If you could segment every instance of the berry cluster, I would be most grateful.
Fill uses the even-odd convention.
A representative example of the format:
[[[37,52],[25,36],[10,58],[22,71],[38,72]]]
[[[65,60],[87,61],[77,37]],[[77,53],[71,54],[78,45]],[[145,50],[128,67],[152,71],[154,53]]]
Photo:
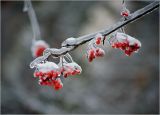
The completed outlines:
[[[94,58],[95,59],[97,57],[103,57],[105,54],[104,50],[101,48],[91,48],[90,50],[89,48],[88,54],[88,58],[89,62],[92,62]]]
[[[93,59],[95,59],[97,57],[102,57],[106,54],[105,53],[103,49],[98,47],[98,45],[100,45],[102,41],[103,37],[101,34],[97,34],[95,38],[94,40],[93,38],[92,42],[91,40],[88,46],[87,56],[90,63],[91,61],[92,63]]]
[[[53,62],[49,62],[47,61],[44,63],[37,64],[36,71],[34,72],[34,76],[39,78],[39,84],[41,85],[50,86],[54,87],[55,90],[58,90],[62,88],[63,86],[63,85],[60,78],[58,78],[60,75],[60,71],[58,70],[60,70],[58,66],[58,65]]]
[[[117,48],[123,50],[127,56],[129,56],[134,52],[138,52],[138,51],[141,46],[140,40],[139,42],[137,39],[136,39],[130,36],[123,33],[118,32],[115,34],[110,36],[109,40],[111,45],[113,48]]]
[[[42,40],[37,40],[39,41],[33,41],[32,49],[32,53],[34,57],[38,57],[43,55],[43,51],[47,48],[50,46],[46,43],[46,42]]]
[[[58,65],[60,66],[62,75],[65,77],[63,78],[67,78],[69,76],[74,76],[80,74],[82,72],[82,68],[75,62],[73,61],[71,56],[67,53],[63,58],[62,56],[60,62]],[[67,60],[68,58],[70,62],[67,62],[64,57],[67,57]]]
[[[40,85],[49,86],[53,87],[55,90],[58,90],[62,88],[63,86],[63,84],[60,78],[61,77],[67,78],[69,76],[73,76],[81,73],[82,71],[81,67],[71,59],[69,60],[72,60],[69,64],[65,59],[61,57],[60,59],[61,59],[60,63],[58,65],[53,62],[50,62],[46,61],[42,63],[37,64],[36,67],[36,71],[34,72],[34,76],[39,78],[39,83]],[[66,54],[70,56],[71,57],[66,57],[68,58],[72,57],[68,54]]]
[[[74,62],[72,63],[64,64],[62,68],[62,72],[64,77],[67,78],[69,76],[74,76],[81,73],[82,70],[80,66]]]

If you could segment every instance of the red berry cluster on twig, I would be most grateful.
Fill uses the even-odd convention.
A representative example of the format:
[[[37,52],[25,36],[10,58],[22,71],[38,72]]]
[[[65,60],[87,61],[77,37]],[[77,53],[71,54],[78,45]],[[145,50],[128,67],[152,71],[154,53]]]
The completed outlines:
[[[61,68],[61,72],[65,79],[66,78],[69,76],[74,76],[80,74],[82,71],[81,67],[75,62],[74,62],[69,54],[67,54],[66,57],[70,59],[70,62],[68,62],[63,58],[65,57],[61,57],[61,60],[59,64]]]
[[[53,87],[55,90],[58,90],[62,88],[63,86],[63,84],[60,77],[68,78],[66,77],[70,76],[74,76],[80,74],[82,71],[81,67],[75,62],[74,62],[69,54],[66,54],[70,56],[65,56],[70,59],[71,62],[67,62],[64,58],[64,56],[62,57],[60,57],[60,61],[58,65],[53,62],[46,61],[42,63],[40,63],[36,65],[36,69],[34,73],[34,76],[38,78],[39,78],[39,83],[40,85],[49,86]]]
[[[123,33],[118,32],[114,35],[112,35],[110,39],[109,38],[112,47],[115,48],[123,50],[127,56],[130,56],[133,52],[137,52],[141,46],[140,40],[139,42],[137,39],[136,39],[128,35]]]
[[[90,63],[91,61],[92,63],[93,59],[95,59],[97,57],[102,57],[106,54],[105,53],[103,49],[98,47],[98,45],[100,45],[102,41],[103,37],[101,34],[97,34],[95,37],[95,39],[91,41],[90,42],[88,46],[87,56]]]
[[[39,78],[39,84],[42,85],[46,86],[50,86],[54,87],[55,90],[58,90],[62,88],[63,86],[63,85],[60,78],[58,78],[60,75],[59,67],[57,66],[58,65],[52,62],[48,62],[48,61],[44,63],[37,64],[37,68],[35,72],[34,71],[34,76]]]

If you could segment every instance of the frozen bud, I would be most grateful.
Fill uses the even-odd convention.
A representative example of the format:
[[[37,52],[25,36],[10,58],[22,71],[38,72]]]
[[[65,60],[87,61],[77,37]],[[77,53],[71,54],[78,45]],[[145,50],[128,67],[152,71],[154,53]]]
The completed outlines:
[[[66,39],[63,43],[62,41],[62,46],[61,44],[62,47],[75,45],[76,43],[76,38],[71,37],[71,38]]]
[[[42,40],[37,40],[39,41],[34,41],[31,48],[33,56],[36,57],[42,56],[43,55],[43,51],[50,46],[46,43],[46,42]]]
[[[101,42],[103,38],[102,34],[98,33],[95,37],[95,41],[96,45],[99,45]]]

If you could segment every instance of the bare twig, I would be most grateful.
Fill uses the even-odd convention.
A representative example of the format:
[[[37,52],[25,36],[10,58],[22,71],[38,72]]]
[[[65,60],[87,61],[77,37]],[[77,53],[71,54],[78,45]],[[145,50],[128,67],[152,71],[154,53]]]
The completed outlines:
[[[28,14],[31,24],[33,32],[33,37],[34,41],[36,39],[38,39],[36,40],[41,39],[40,29],[39,26],[35,13],[34,8],[33,10],[32,4],[30,0],[24,0],[24,7],[23,11],[28,13]]]
[[[32,68],[37,65],[36,64],[41,62],[48,58],[51,55],[55,57],[60,57],[58,56],[64,55],[69,52],[73,50],[79,46],[93,39],[94,39],[95,35],[99,33],[103,35],[104,36],[106,36],[112,33],[118,29],[138,19],[143,16],[147,15],[148,14],[154,10],[159,7],[159,3],[160,2],[156,1],[148,5],[143,8],[142,8],[138,10],[133,13],[126,19],[125,20],[121,19],[122,20],[118,22],[109,28],[107,28],[103,30],[98,31],[94,33],[93,33],[83,36],[77,38],[75,44],[70,45],[70,44],[63,45],[63,44],[65,41],[62,43],[62,47],[60,49],[50,48],[49,48],[44,51],[44,55],[38,58],[31,62],[30,67]]]

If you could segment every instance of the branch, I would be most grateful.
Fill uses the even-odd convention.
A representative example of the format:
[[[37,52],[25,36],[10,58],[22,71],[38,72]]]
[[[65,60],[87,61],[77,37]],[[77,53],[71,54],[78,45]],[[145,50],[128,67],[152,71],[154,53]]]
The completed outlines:
[[[33,36],[35,36],[32,38],[37,39],[41,39],[41,37],[39,25],[36,17],[35,12],[32,6],[32,4],[30,0],[24,0],[24,6],[23,11],[28,13],[28,14],[31,24],[33,32]]]
[[[94,39],[95,36],[99,33],[103,35],[104,36],[106,36],[124,26],[140,18],[141,17],[142,17],[150,13],[154,10],[159,7],[159,2],[155,1],[157,2],[154,2],[146,6],[145,7],[138,10],[131,14],[128,18],[124,20],[124,18],[120,19],[122,20],[118,22],[109,28],[107,28],[103,30],[83,36],[77,38],[74,44],[66,44],[66,40],[63,42],[61,46],[63,46],[59,49],[51,48],[49,48],[44,51],[44,55],[35,59],[35,60],[31,62],[30,67],[32,68],[37,65],[36,64],[41,62],[47,59],[50,55],[56,57],[60,57],[58,56],[64,55],[69,52],[75,49],[79,46],[93,39]]]

